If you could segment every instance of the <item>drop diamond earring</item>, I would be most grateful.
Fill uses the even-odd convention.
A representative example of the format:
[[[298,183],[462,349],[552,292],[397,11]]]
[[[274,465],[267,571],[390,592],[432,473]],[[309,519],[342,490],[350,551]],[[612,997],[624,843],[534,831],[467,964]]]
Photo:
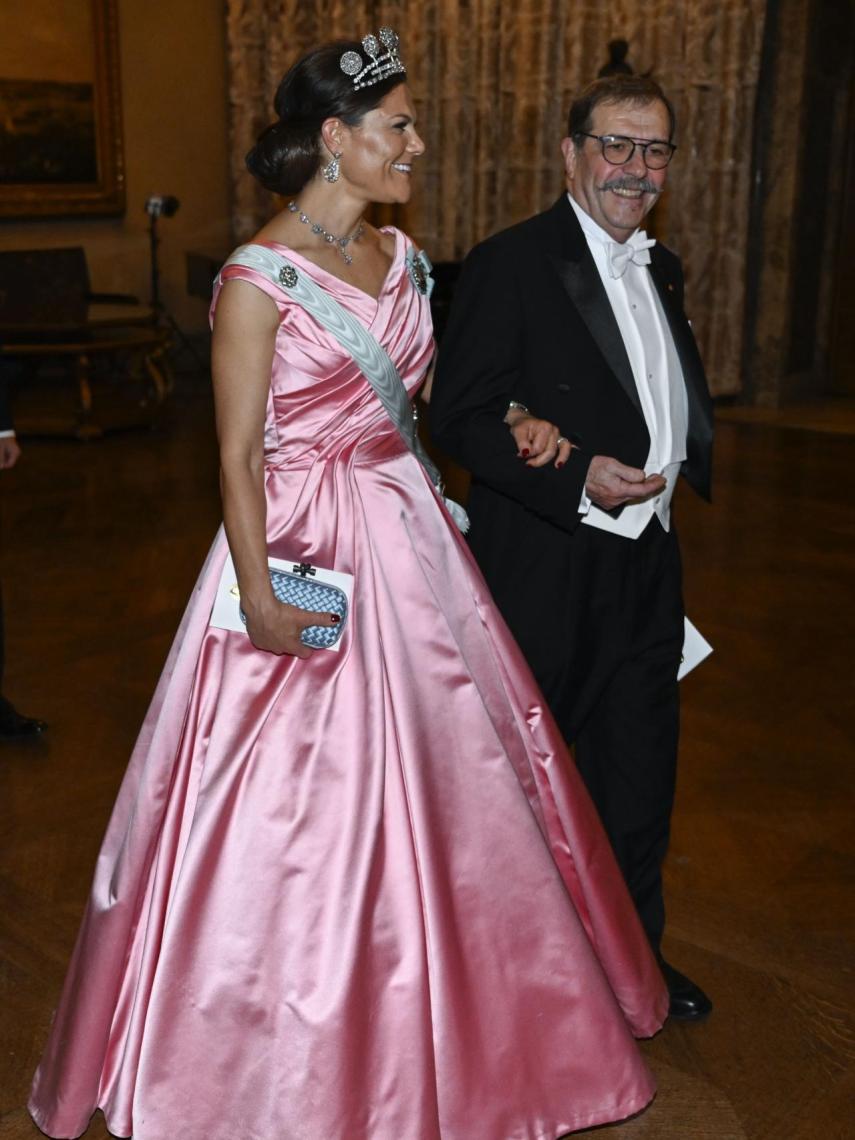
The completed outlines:
[[[322,173],[325,180],[330,183],[336,183],[340,176],[340,164],[341,152],[335,152],[329,163],[322,168]]]

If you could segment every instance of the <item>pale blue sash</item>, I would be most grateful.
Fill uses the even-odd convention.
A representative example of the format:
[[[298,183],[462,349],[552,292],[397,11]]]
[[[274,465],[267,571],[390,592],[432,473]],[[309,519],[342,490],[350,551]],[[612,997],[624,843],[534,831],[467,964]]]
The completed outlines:
[[[469,529],[469,519],[460,505],[444,496],[440,473],[425,451],[418,437],[413,407],[403,382],[393,362],[385,350],[363,324],[325,291],[306,273],[301,271],[285,258],[268,247],[249,243],[236,249],[223,266],[241,265],[259,272],[305,308],[315,320],[333,336],[354,360],[371,385],[387,413],[407,445],[419,460],[445,503],[459,529],[464,533]],[[412,272],[413,263],[418,261],[422,281],[433,283],[429,277],[430,262],[424,254],[415,255],[411,248],[407,254],[408,269]]]

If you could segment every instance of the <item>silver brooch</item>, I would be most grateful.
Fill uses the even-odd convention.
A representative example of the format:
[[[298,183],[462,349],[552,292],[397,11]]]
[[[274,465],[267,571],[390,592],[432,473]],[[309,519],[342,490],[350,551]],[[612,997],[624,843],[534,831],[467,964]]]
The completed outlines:
[[[410,279],[421,294],[430,294],[433,281],[431,277],[432,266],[423,249],[420,253],[411,254],[407,261]]]
[[[286,265],[281,268],[278,275],[280,283],[287,288],[293,288],[298,283],[298,275],[295,269],[291,265]]]
[[[421,294],[425,294],[427,289],[427,283],[426,276],[420,262],[413,260],[410,265],[410,273],[412,281]]]

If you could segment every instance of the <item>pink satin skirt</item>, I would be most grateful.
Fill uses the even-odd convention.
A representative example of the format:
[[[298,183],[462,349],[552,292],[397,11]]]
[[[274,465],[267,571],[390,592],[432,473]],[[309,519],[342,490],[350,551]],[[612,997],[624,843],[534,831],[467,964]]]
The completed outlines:
[[[245,636],[207,625],[227,544],[219,534],[190,601],[123,782],[97,866],[93,889],[45,1054],[35,1077],[29,1108],[38,1126],[51,1137],[77,1137],[100,1107],[113,1134],[146,1140],[541,1140],[636,1113],[651,1099],[655,1086],[632,1038],[656,1032],[668,1008],[664,988],[600,825],[544,703],[467,550],[416,461],[408,454],[382,455],[329,472],[305,495],[306,472],[271,470],[267,477],[269,553],[354,573],[355,596],[340,652],[318,651],[307,661],[258,652]]]

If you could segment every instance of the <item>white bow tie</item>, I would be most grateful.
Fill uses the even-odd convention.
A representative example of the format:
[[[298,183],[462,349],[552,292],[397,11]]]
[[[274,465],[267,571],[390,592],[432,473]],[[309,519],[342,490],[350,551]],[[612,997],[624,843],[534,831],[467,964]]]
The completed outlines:
[[[638,231],[624,243],[608,243],[606,247],[610,276],[616,279],[623,276],[630,262],[639,265],[646,265],[651,263],[651,257],[649,251],[656,243],[656,239],[648,239],[645,231]]]

